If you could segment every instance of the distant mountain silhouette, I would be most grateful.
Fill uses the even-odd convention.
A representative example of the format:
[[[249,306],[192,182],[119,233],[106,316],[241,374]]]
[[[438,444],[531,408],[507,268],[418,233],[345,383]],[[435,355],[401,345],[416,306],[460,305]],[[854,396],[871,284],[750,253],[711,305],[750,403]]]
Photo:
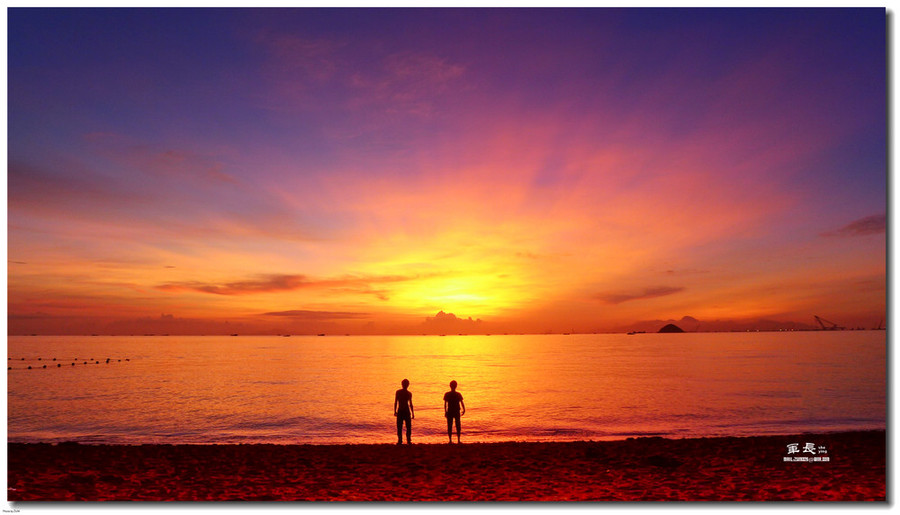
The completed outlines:
[[[679,320],[670,319],[666,320],[644,320],[614,329],[614,332],[645,332],[650,333],[657,332],[660,327],[669,324],[677,325],[686,332],[713,332],[754,331],[801,330],[817,329],[813,325],[791,321],[779,321],[764,319],[734,320],[700,320],[686,315]]]
[[[668,324],[659,329],[658,333],[683,333],[684,330],[677,326],[673,324]]]

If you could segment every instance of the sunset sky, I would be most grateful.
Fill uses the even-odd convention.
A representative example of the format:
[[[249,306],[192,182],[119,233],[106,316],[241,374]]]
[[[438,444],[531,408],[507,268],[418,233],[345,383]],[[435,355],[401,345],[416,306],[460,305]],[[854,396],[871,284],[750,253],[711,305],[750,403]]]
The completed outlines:
[[[762,319],[814,325],[814,314],[842,325],[873,327],[886,315],[886,46],[884,9],[830,10],[515,10],[325,10],[121,10],[9,9],[8,14],[8,329],[10,333],[473,332],[610,331],[645,320],[754,321]]]

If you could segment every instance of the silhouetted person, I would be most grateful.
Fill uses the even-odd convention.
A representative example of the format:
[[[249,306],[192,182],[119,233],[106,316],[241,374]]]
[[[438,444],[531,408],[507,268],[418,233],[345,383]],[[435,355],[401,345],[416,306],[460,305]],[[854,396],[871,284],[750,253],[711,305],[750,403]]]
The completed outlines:
[[[402,445],[402,428],[405,420],[406,425],[406,438],[407,444],[410,444],[411,432],[411,419],[414,419],[414,410],[412,400],[412,393],[408,390],[409,382],[408,378],[401,381],[402,389],[396,391],[394,406],[394,414],[397,420],[397,427],[398,445]]]
[[[452,445],[452,426],[455,419],[458,443],[460,443],[461,421],[461,417],[466,410],[462,395],[456,391],[457,383],[454,379],[450,384],[451,390],[444,395],[444,405],[445,417],[447,418],[448,436],[450,442]]]

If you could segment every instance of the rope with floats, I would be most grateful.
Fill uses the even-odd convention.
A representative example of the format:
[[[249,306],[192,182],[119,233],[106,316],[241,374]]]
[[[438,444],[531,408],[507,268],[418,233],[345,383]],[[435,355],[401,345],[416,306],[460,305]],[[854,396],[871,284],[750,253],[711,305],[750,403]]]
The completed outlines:
[[[63,368],[63,360],[59,360],[55,357],[45,361],[42,357],[28,359],[24,357],[18,359],[8,358],[8,370],[32,370],[47,369],[48,365],[43,363],[48,362],[51,368]],[[86,360],[81,360],[81,364],[77,357],[70,361],[69,366],[74,367],[77,365],[98,365],[102,363],[106,364],[122,362],[130,362],[130,358],[107,358],[102,362],[93,358]],[[16,367],[12,366],[13,363],[18,364],[22,363],[26,366]],[[55,363],[55,367],[52,366]]]

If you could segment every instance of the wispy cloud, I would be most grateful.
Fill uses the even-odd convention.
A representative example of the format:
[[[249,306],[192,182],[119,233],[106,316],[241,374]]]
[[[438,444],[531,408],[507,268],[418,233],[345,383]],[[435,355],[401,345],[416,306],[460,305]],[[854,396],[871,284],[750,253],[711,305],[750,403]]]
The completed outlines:
[[[286,311],[267,312],[262,314],[264,316],[285,317],[297,320],[314,321],[335,320],[358,319],[371,317],[369,313],[349,312],[323,311],[299,310],[290,310]]]
[[[871,235],[884,233],[886,229],[886,214],[879,214],[863,218],[850,223],[839,229],[823,233],[822,236],[829,237],[849,237]]]
[[[319,38],[306,38],[293,34],[278,33],[266,30],[256,36],[256,42],[264,47],[269,53],[270,60],[269,65],[275,67],[283,74],[296,79],[323,81],[330,79],[339,69],[338,64],[338,51],[346,44],[333,39]]]
[[[695,275],[704,274],[708,274],[710,270],[698,269],[669,269],[665,271],[665,275],[674,276]]]
[[[596,298],[610,304],[618,304],[629,301],[647,299],[665,296],[675,294],[684,291],[685,287],[678,287],[661,286],[657,287],[647,288],[640,292],[624,293],[610,293],[598,294]]]
[[[375,283],[386,283],[407,281],[415,278],[403,276],[376,276],[366,277],[348,276],[331,279],[311,279],[304,275],[294,274],[265,274],[246,280],[223,283],[212,283],[197,281],[177,282],[162,284],[155,287],[160,290],[177,292],[182,291],[191,291],[219,295],[244,295],[297,290],[303,288],[331,288],[352,293],[371,294],[383,300],[387,299],[385,290],[377,290],[370,287]]]
[[[11,213],[32,217],[36,215],[65,224],[102,224],[106,229],[106,239],[114,238],[118,232],[126,240],[139,233],[143,241],[153,240],[162,247],[178,241],[193,241],[204,238],[266,237],[289,241],[320,240],[326,231],[334,232],[334,225],[321,231],[305,215],[287,207],[271,195],[258,178],[250,183],[227,172],[224,165],[213,157],[174,147],[155,148],[132,138],[106,133],[92,133],[83,137],[92,154],[88,156],[58,159],[38,165],[13,159],[9,165],[9,208]],[[82,231],[64,230],[64,234],[84,235]]]
[[[120,208],[146,201],[146,196],[141,194],[124,190],[119,183],[103,177],[84,166],[70,162],[60,165],[58,170],[53,170],[46,167],[32,165],[24,162],[11,160],[8,167],[8,199],[10,209],[43,212],[47,213],[58,212],[79,213],[96,205]]]
[[[239,180],[224,171],[225,165],[214,156],[201,154],[180,148],[170,147],[157,148],[129,137],[114,133],[94,132],[85,134],[83,138],[97,154],[122,166],[133,168],[154,177],[169,177],[181,180],[190,179],[200,182],[237,184]]]
[[[367,73],[357,73],[352,76],[351,83],[356,90],[362,94],[355,97],[351,105],[385,105],[389,111],[399,111],[421,115],[431,115],[434,102],[438,96],[447,91],[453,83],[463,75],[465,68],[461,65],[435,55],[424,53],[402,52],[385,56],[380,67]]]
[[[307,37],[264,29],[252,39],[267,54],[262,77],[276,98],[266,98],[265,102],[273,107],[292,106],[318,110],[325,106],[342,110],[374,109],[378,111],[419,115],[431,115],[436,96],[452,91],[450,86],[465,73],[464,65],[428,51],[401,51],[377,45],[361,47],[356,43],[337,37]]]
[[[242,295],[271,292],[295,290],[309,284],[305,276],[301,275],[265,275],[256,279],[222,284],[213,284],[191,281],[165,284],[157,286],[157,289],[168,291],[193,291],[221,295]]]

